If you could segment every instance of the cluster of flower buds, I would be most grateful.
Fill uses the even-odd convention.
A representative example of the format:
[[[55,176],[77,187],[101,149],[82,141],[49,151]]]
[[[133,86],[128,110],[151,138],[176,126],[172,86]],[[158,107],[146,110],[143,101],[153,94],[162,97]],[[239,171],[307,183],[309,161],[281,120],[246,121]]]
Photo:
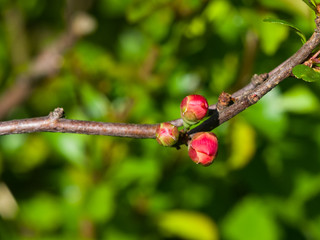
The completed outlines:
[[[191,159],[196,163],[201,165],[206,166],[210,165],[214,160],[217,154],[218,148],[218,141],[216,135],[210,132],[199,132],[192,135],[188,142],[188,152]],[[207,100],[203,96],[199,95],[190,95],[185,97],[181,103],[180,108],[181,117],[185,128],[184,130],[189,129],[193,125],[199,123],[207,115],[209,106]],[[176,144],[179,139],[180,133],[177,127],[169,123],[161,123],[158,127],[156,133],[156,139],[158,143],[164,146],[172,146]]]

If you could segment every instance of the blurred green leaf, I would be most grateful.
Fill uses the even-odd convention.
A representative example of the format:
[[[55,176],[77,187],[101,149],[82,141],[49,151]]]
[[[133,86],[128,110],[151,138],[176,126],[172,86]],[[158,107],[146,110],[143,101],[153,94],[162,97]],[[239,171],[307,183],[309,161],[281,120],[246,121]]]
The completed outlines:
[[[128,29],[121,34],[119,41],[119,52],[121,57],[123,61],[126,61],[135,63],[141,61],[144,57],[149,49],[149,45],[146,36],[136,29],[132,28],[133,29]]]
[[[117,184],[118,188],[123,188],[133,183],[139,183],[143,185],[143,186],[147,186],[151,183],[155,181],[158,176],[159,172],[157,165],[158,164],[153,161],[151,161],[146,158],[138,159],[131,158],[127,158],[125,162],[124,162],[119,166],[120,168],[114,176],[113,179]]]
[[[160,6],[166,3],[168,0],[153,1],[149,1],[137,0],[138,1],[134,1],[128,9],[127,13],[127,17],[130,22],[137,22],[150,15]]]
[[[96,222],[102,222],[107,221],[111,218],[114,213],[115,207],[114,197],[114,193],[113,188],[105,184],[101,184],[92,189],[93,190],[89,193],[88,200],[88,201],[85,208],[87,213],[91,219],[92,219]]]
[[[320,223],[320,216],[317,217],[313,220],[315,221],[310,221],[308,229],[312,234],[314,236],[317,238],[320,238],[320,231],[319,227]]]
[[[12,154],[16,152],[24,145],[28,138],[28,137],[29,136],[20,134],[21,135],[12,135],[2,136],[0,139],[0,143],[3,149],[3,151],[7,153],[8,154]]]
[[[108,104],[108,99],[97,89],[92,88],[90,84],[85,84],[81,89],[81,96],[83,100],[85,107],[86,112],[88,113],[91,119],[100,120],[109,113]]]
[[[260,32],[262,48],[266,54],[271,55],[273,55],[277,50],[280,46],[280,45],[287,37],[288,33],[288,29],[283,27],[279,25],[263,24],[261,24],[259,29],[258,31]],[[263,18],[259,18],[258,21],[263,21]]]
[[[305,65],[301,64],[300,64],[296,66],[292,69],[292,73],[296,76],[295,77],[303,80],[307,82],[311,82],[320,81],[320,73],[309,67]]]
[[[13,163],[14,165],[15,170],[19,172],[24,172],[29,171],[34,168],[36,167],[45,161],[49,153],[49,148],[48,150],[47,144],[44,140],[44,139],[38,136],[29,136],[27,141],[28,141],[20,150],[17,154],[17,158],[15,162]]]
[[[316,175],[305,172],[304,172],[297,174],[296,182],[295,183],[295,187],[291,197],[294,199],[298,200],[301,202],[303,202],[309,199],[319,193],[320,193],[320,189],[319,189],[315,187],[320,185],[320,174]]]
[[[59,202],[56,197],[45,193],[42,193],[35,196],[21,205],[21,210],[20,217],[23,224],[31,230],[36,231],[52,231],[57,229],[61,226],[61,222],[63,218],[63,214],[62,214]]]
[[[281,103],[281,94],[278,88],[274,89],[266,95],[256,104],[254,108],[249,108],[243,113],[246,117],[247,121],[248,121],[261,133],[262,133],[270,139],[275,140],[281,138],[285,132],[288,126],[287,127],[288,122],[288,118],[283,108],[280,103]]]
[[[210,87],[212,91],[220,94],[223,90],[224,91],[229,88],[233,81],[235,80],[238,68],[240,63],[239,62],[238,56],[234,54],[229,54],[225,56],[222,58],[224,59],[220,59],[213,63],[211,74],[211,82]]]
[[[42,10],[44,6],[45,8],[45,3],[43,1],[37,0],[23,1],[25,0],[18,0],[18,3],[23,11],[25,11],[28,15],[35,16],[41,13],[41,9]]]
[[[204,34],[206,29],[205,20],[202,18],[194,18],[189,25],[187,30],[186,31],[186,35],[190,38],[191,38],[203,35]]]
[[[235,42],[242,29],[244,22],[242,17],[238,10],[228,1],[220,0],[210,2],[205,12],[206,16],[208,20],[211,25],[213,31],[218,33],[220,37],[229,42]],[[234,16],[231,18],[227,18],[224,16]],[[234,31],[230,31],[231,28]]]
[[[268,55],[273,55],[280,47],[282,42],[283,42],[288,38],[289,29],[280,25],[276,24],[269,24],[262,21],[267,18],[272,18],[277,17],[272,13],[261,13],[253,12],[248,9],[244,8],[241,12],[241,16],[242,16],[246,24],[252,29],[259,39],[261,46],[260,46],[264,53]]]
[[[126,10],[130,5],[132,2],[132,0],[124,0],[120,1],[116,0],[102,0],[98,2],[99,6],[99,10],[104,14],[110,16],[116,17],[119,16],[119,17],[123,15],[126,11]]]
[[[315,4],[314,0],[303,0],[303,2],[305,2],[312,10],[316,12],[317,11],[316,6],[316,2]]]
[[[292,88],[284,93],[282,99],[280,106],[281,105],[285,111],[290,111],[290,112],[306,114],[308,113],[317,112],[319,109],[319,101],[318,99],[310,89],[303,85],[299,85]]]
[[[159,10],[158,10],[151,15],[146,18],[141,24],[142,28],[148,35],[152,37],[157,41],[161,41],[167,35],[169,30],[168,25],[169,25],[173,22],[174,17],[172,9],[167,7],[168,8],[163,8]]]
[[[296,14],[301,16],[305,16],[308,14],[310,14],[310,9],[303,1],[299,0],[290,0],[288,3],[288,0],[271,1],[267,0],[258,0],[260,3],[261,4],[268,8],[273,9],[280,11],[285,12],[288,14]]]
[[[215,224],[211,219],[204,215],[200,213],[188,211],[180,210],[175,210],[164,213],[160,216],[158,224],[163,234],[172,237],[176,237],[185,239],[212,240],[218,239],[218,230]]]
[[[113,229],[107,228],[109,229],[106,229],[102,239],[105,240],[135,240],[139,240],[139,237],[129,234],[131,233],[121,231],[121,229]]]
[[[82,135],[66,134],[48,134],[47,137],[56,151],[62,155],[60,156],[62,156],[71,163],[74,164],[79,167],[84,167],[85,161],[85,147],[84,149],[85,144],[86,136]]]
[[[293,24],[283,20],[277,19],[267,18],[269,19],[265,19],[262,21],[267,22],[274,23],[284,25],[289,27],[295,31],[297,35],[299,35],[301,39],[301,40],[304,44],[306,42],[306,38],[305,36],[300,29]]]
[[[269,210],[267,205],[257,198],[252,197],[250,198],[245,198],[234,207],[228,214],[225,219],[223,223],[223,231],[225,239],[236,240],[240,240],[244,239],[249,240],[254,240],[258,239],[263,240],[272,240],[281,239],[280,231],[279,231],[275,216]]]
[[[77,43],[74,49],[74,53],[73,57],[68,64],[72,64],[80,71],[81,75],[87,76],[87,74],[90,76],[99,76],[104,75],[109,72],[114,70],[115,66],[115,62],[111,55],[103,48],[90,42],[86,41],[81,41]]]
[[[299,227],[301,219],[303,219],[306,214],[305,209],[306,202],[319,194],[319,189],[314,186],[319,186],[320,176],[300,171],[295,179],[294,186],[294,190],[288,199],[284,200],[279,200],[275,202],[275,206],[273,208],[278,212],[279,216],[289,224]],[[315,209],[312,210],[315,211]]]
[[[238,120],[233,122],[230,129],[231,133],[231,155],[228,160],[228,164],[231,169],[238,169],[243,167],[249,163],[253,156],[255,152],[256,146],[255,132],[253,128],[243,120],[238,119]]]

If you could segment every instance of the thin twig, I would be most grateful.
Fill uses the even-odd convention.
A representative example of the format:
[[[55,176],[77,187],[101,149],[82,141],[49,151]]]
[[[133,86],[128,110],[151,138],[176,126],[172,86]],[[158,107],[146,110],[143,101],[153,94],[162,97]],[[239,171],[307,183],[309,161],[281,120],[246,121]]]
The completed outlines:
[[[116,123],[110,123],[90,121],[86,121],[65,119],[62,108],[57,108],[51,113],[45,117],[33,118],[17,120],[6,121],[0,122],[0,135],[16,134],[38,132],[51,132],[70,133],[74,133],[92,135],[101,135],[116,136],[136,138],[154,138],[155,132],[157,125],[152,125]]]

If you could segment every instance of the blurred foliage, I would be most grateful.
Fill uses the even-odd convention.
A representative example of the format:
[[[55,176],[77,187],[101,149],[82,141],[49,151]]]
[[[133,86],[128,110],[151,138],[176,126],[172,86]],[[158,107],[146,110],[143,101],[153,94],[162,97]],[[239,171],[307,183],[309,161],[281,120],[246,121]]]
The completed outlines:
[[[288,239],[320,239],[320,136],[319,85],[289,78],[256,104],[215,130],[220,142],[219,155],[214,164],[206,168],[194,164],[189,158],[185,146],[180,150],[160,147],[155,140],[132,139],[52,133],[1,136],[0,143],[0,239],[119,239],[124,240],[147,239],[194,239],[205,240],[224,239],[237,240],[263,239],[267,240]],[[31,117],[46,115],[56,107],[64,107],[67,118],[113,122],[153,123],[179,118],[179,105],[185,94],[204,94],[210,103],[214,103],[221,91],[233,92],[246,84],[254,73],[268,72],[294,53],[302,44],[298,36],[286,26],[263,22],[265,18],[282,19],[298,27],[308,38],[315,28],[313,11],[302,0],[151,0],[99,0],[95,1],[0,0],[0,87],[2,92],[14,83],[16,75],[24,71],[33,57],[63,32],[72,11],[86,9],[97,21],[98,27],[94,33],[80,40],[65,56],[62,70],[57,75],[49,77],[37,85],[32,94],[21,106],[12,110],[7,119]]]

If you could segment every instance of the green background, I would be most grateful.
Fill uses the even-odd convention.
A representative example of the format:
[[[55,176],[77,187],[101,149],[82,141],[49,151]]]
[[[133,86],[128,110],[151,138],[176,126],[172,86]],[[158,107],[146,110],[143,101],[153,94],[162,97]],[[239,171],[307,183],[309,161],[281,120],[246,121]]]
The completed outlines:
[[[109,239],[113,240],[158,239],[191,239],[204,240],[227,239],[233,240],[320,239],[320,141],[319,84],[288,78],[256,104],[214,130],[219,140],[219,155],[209,168],[194,164],[189,158],[186,146],[179,150],[162,147],[153,139],[138,139],[53,133],[0,136],[0,239]],[[79,40],[64,56],[62,70],[37,84],[31,96],[7,115],[5,120],[44,116],[57,107],[64,107],[67,118],[111,122],[156,123],[179,118],[179,104],[187,94],[203,94],[212,105],[222,91],[233,92],[246,85],[253,74],[268,72],[298,50],[302,43],[298,35],[285,26],[263,22],[264,18],[280,18],[296,25],[309,38],[315,28],[313,12],[300,0],[149,0],[102,0],[90,1],[0,0],[0,87],[2,92],[15,83],[16,76],[26,70],[31,59],[61,34],[66,27],[67,12],[85,8],[96,22],[97,28],[93,33]]]

